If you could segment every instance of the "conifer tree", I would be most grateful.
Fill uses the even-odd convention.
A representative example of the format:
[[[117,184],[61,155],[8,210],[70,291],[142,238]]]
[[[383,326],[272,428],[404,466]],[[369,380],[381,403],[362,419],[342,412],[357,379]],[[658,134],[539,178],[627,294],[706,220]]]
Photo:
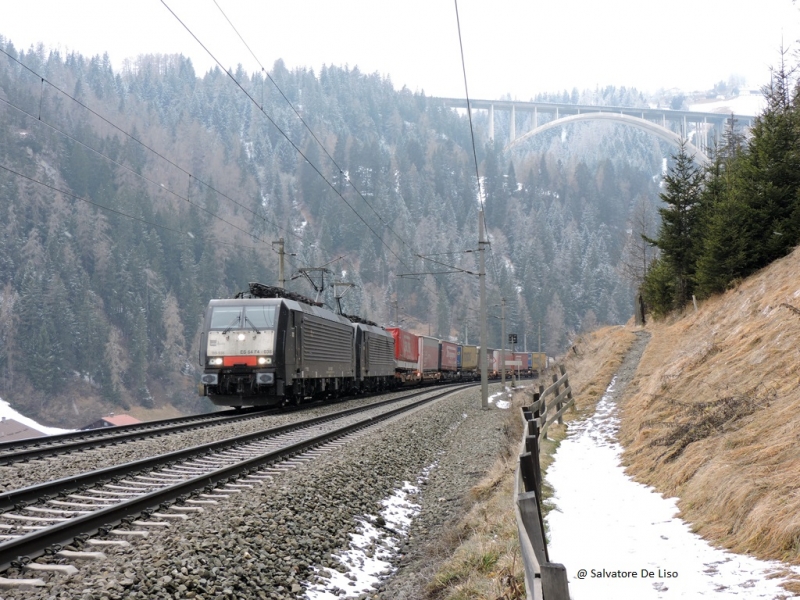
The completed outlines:
[[[756,119],[747,148],[737,169],[741,175],[737,187],[748,208],[747,223],[742,223],[742,231],[749,249],[742,271],[742,275],[747,275],[788,253],[797,243],[800,236],[800,200],[797,195],[800,188],[800,115],[797,105],[798,87],[792,83],[793,71],[785,67],[782,53],[780,66],[772,72],[772,83],[764,89],[768,105],[764,113]]]
[[[659,195],[666,206],[659,209],[662,219],[658,237],[647,240],[662,251],[662,259],[669,267],[675,279],[672,303],[675,307],[681,307],[690,299],[693,291],[693,278],[699,241],[698,220],[698,207],[701,193],[702,173],[687,152],[685,140],[680,143],[677,155],[674,156],[675,163],[663,183],[665,191]]]
[[[698,221],[698,227],[703,233],[702,246],[697,258],[695,281],[698,294],[704,296],[723,291],[729,282],[740,275],[742,267],[746,262],[747,246],[742,232],[750,215],[737,190],[737,169],[743,150],[743,136],[737,131],[735,120],[732,116],[728,121],[721,146],[715,151],[710,164],[706,167],[704,188],[701,194]]]

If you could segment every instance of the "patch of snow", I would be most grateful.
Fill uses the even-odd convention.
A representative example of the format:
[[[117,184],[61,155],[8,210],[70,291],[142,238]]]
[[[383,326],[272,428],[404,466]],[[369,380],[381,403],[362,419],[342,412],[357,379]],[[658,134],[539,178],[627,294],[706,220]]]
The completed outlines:
[[[501,391],[494,394],[488,397],[488,403],[490,404],[494,403],[500,409],[506,410],[510,408],[511,404],[510,400],[503,399],[503,397],[511,398],[510,397],[511,392],[510,389],[507,385],[505,391]]]
[[[11,407],[9,403],[0,398],[0,418],[12,419],[33,429],[49,435],[71,432],[75,430],[48,427],[40,424],[34,420],[23,415]]]
[[[756,116],[762,113],[767,105],[766,99],[761,93],[755,94],[741,95],[734,98],[694,103],[689,106],[689,111],[700,112],[706,112],[721,113],[748,116]]]
[[[419,492],[419,488],[406,481],[401,489],[397,490],[388,498],[382,501],[383,509],[378,517],[366,516],[358,520],[358,531],[350,536],[351,540],[349,549],[334,557],[346,569],[343,573],[333,569],[324,569],[314,567],[317,581],[307,587],[304,598],[311,600],[337,600],[343,598],[355,598],[375,591],[375,585],[388,578],[396,569],[390,560],[399,553],[400,538],[407,537],[411,522],[421,509],[419,505],[412,502],[409,497]],[[427,479],[431,470],[435,467],[436,463],[424,469],[418,480],[418,484]]]
[[[550,541],[548,549],[551,559],[567,566],[571,598],[575,600],[636,600],[710,597],[715,598],[781,598],[790,595],[779,586],[782,580],[778,572],[790,570],[800,574],[800,569],[772,561],[768,562],[715,548],[691,531],[689,525],[675,516],[678,511],[675,498],[664,498],[652,488],[638,483],[626,476],[620,462],[621,447],[617,440],[619,421],[616,404],[609,398],[615,383],[613,379],[592,417],[582,422],[571,424],[567,438],[562,441],[546,479],[555,491],[553,501],[556,507],[547,517]],[[604,569],[607,574],[629,572],[628,576],[602,576]],[[666,572],[678,574],[668,578]]]

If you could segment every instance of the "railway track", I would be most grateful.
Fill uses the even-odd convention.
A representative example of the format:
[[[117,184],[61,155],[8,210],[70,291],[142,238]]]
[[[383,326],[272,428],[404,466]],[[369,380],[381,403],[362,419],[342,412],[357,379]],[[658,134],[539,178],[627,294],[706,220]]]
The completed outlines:
[[[252,419],[276,413],[276,409],[240,411],[234,410],[187,416],[123,426],[72,432],[47,436],[43,438],[32,438],[0,443],[0,465],[4,465],[91,448],[98,447],[161,435],[176,433]]]
[[[98,448],[165,435],[171,435],[242,422],[277,414],[284,414],[311,409],[329,403],[318,401],[291,407],[254,408],[242,410],[232,410],[181,417],[123,426],[65,433],[53,435],[42,438],[33,438],[0,443],[0,467],[43,458]]]
[[[147,536],[150,529],[163,527],[171,521],[187,519],[190,514],[202,511],[204,505],[216,503],[243,488],[252,487],[270,477],[269,469],[279,462],[324,448],[342,438],[469,386],[458,386],[442,391],[429,389],[367,406],[350,409],[270,429],[252,433],[0,494],[0,573],[13,566],[31,569],[64,569],[66,565],[39,565],[30,561],[44,554],[54,554],[68,558],[76,556],[62,549],[76,540],[93,547],[126,544],[128,539]]]

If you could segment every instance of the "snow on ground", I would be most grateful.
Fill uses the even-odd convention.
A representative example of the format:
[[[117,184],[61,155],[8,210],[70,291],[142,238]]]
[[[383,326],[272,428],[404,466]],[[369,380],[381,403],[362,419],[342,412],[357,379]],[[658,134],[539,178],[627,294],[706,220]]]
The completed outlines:
[[[351,541],[350,548],[335,557],[344,568],[344,573],[331,569],[314,569],[319,581],[306,588],[305,597],[309,600],[338,600],[344,598],[355,598],[366,592],[375,592],[374,586],[386,579],[396,570],[391,561],[398,553],[400,538],[406,537],[412,520],[422,508],[409,500],[409,496],[418,492],[418,487],[404,481],[404,486],[382,502],[384,508],[378,517],[367,516],[360,520],[357,533],[350,535]],[[427,478],[435,464],[424,470],[417,483]]]
[[[501,391],[494,394],[488,397],[488,404],[496,403],[497,408],[506,410],[511,407],[510,397],[511,393],[510,387],[506,386],[505,391]],[[504,397],[509,399],[503,399]]]
[[[767,105],[765,97],[761,94],[748,94],[746,95],[741,95],[735,98],[696,103],[689,106],[689,111],[722,113],[747,116],[756,116],[762,113]]]
[[[44,426],[33,420],[21,414],[11,407],[9,403],[0,398],[0,418],[5,418],[12,419],[22,424],[48,435],[51,435],[70,432],[74,430],[56,428]]]
[[[620,462],[621,447],[616,439],[619,421],[616,412],[616,405],[609,397],[614,385],[612,381],[594,416],[581,423],[572,422],[567,438],[561,443],[546,479],[556,492],[553,501],[556,508],[548,514],[549,539],[548,548],[550,560],[566,565],[571,597],[575,600],[635,600],[689,598],[762,598],[766,599],[795,597],[779,587],[781,577],[769,578],[780,571],[800,570],[777,562],[768,562],[714,548],[690,530],[688,525],[677,517],[676,498],[665,499],[652,488],[635,482],[625,475]]]

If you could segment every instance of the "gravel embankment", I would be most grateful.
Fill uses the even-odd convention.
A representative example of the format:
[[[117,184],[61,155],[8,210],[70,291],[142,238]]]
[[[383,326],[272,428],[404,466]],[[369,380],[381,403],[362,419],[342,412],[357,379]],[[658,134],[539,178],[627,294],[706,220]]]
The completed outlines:
[[[240,493],[164,532],[152,532],[149,539],[133,543],[132,548],[108,552],[108,560],[85,566],[73,577],[50,576],[45,588],[0,591],[5,600],[24,598],[70,599],[75,598],[199,598],[208,599],[259,598],[284,599],[304,597],[302,582],[313,579],[312,565],[326,569],[342,568],[331,556],[348,544],[348,534],[355,530],[357,516],[378,514],[382,500],[407,481],[415,482],[426,467],[437,463],[415,501],[423,506],[398,557],[399,572],[373,592],[359,597],[382,599],[419,598],[427,576],[422,565],[430,566],[425,551],[427,544],[439,538],[448,522],[463,515],[465,493],[487,470],[505,444],[504,411],[495,409],[480,411],[478,388],[463,392],[393,422],[386,428],[366,434],[341,448],[275,478],[274,482]]]
[[[210,427],[187,432],[127,442],[118,445],[49,457],[29,462],[0,467],[0,493],[82,473],[138,460],[257,431],[271,428],[324,415],[329,413],[372,403],[379,399],[365,397],[344,402],[326,405],[307,410],[253,419],[226,425]],[[392,398],[387,395],[384,399]]]

